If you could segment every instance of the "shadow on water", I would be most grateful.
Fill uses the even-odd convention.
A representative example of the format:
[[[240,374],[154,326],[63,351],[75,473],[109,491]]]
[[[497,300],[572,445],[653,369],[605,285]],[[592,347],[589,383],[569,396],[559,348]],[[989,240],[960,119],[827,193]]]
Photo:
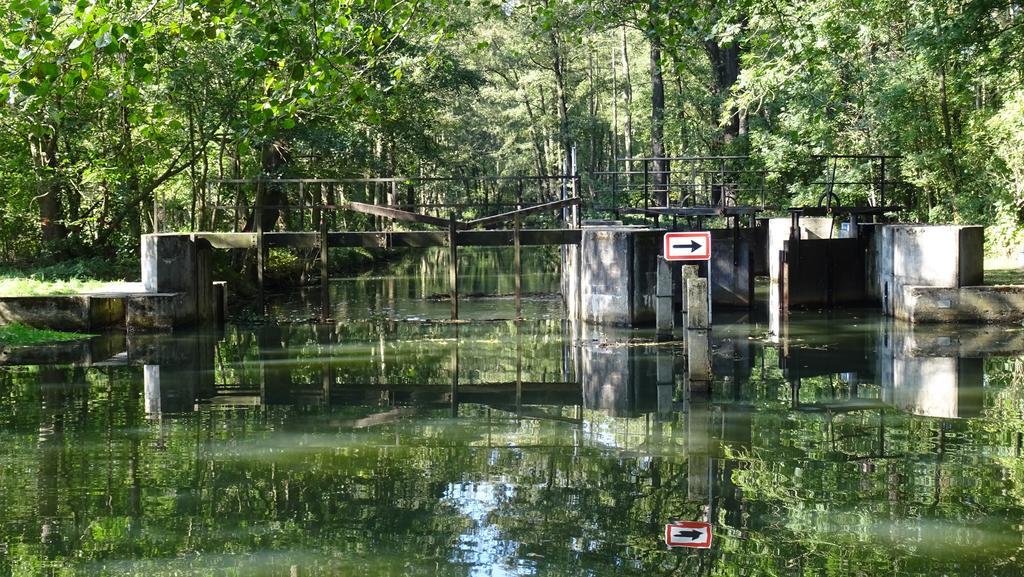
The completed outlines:
[[[394,302],[351,296],[345,305],[368,313],[336,324],[287,324],[170,335],[112,335],[73,347],[4,352],[0,381],[0,574],[150,575],[653,575],[1017,575],[1024,539],[1024,463],[1020,455],[1024,433],[1024,331],[980,327],[906,327],[864,312],[794,315],[773,334],[764,314],[717,313],[712,338],[714,385],[711,395],[688,395],[681,342],[656,343],[650,331],[579,326],[548,310],[524,319],[454,323],[409,320],[432,308],[429,290],[400,286]],[[706,519],[715,525],[715,546],[707,552],[667,550],[662,542],[664,523],[674,519]],[[492,319],[508,315],[512,303],[491,299],[480,307]],[[364,294],[388,294],[388,279],[362,279]]]

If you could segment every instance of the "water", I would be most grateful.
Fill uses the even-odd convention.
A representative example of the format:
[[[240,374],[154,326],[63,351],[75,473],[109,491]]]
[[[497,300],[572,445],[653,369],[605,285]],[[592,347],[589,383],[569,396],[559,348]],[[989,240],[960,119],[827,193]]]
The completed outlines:
[[[430,256],[398,266],[396,276],[338,280],[333,288],[337,324],[288,323],[256,328],[229,326],[222,334],[114,337],[52,355],[57,365],[23,364],[0,367],[0,575],[458,575],[1018,575],[1024,540],[1024,333],[1015,329],[905,328],[863,312],[794,315],[786,326],[773,327],[759,315],[717,314],[714,335],[716,381],[710,398],[685,398],[678,343],[656,344],[651,332],[579,327],[562,319],[557,299],[539,295],[525,299],[525,321],[514,322],[510,297],[484,297],[462,303],[474,322],[447,324],[448,302],[424,298],[443,290],[444,267],[430,267]],[[669,550],[662,544],[666,521],[701,519],[714,523],[714,545],[709,551]],[[504,292],[507,254],[475,262],[479,293]],[[270,302],[275,315],[284,321],[310,314],[300,298],[282,296]],[[558,287],[551,268],[531,281],[539,294]],[[552,262],[541,251],[533,264]]]

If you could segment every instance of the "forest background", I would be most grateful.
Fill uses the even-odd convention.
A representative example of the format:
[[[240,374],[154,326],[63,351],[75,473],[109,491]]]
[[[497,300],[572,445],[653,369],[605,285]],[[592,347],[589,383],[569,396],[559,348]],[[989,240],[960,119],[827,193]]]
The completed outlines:
[[[767,171],[770,206],[810,203],[821,193],[813,155],[824,153],[899,153],[905,218],[920,221],[988,224],[989,253],[1016,251],[1024,234],[1024,3],[1001,0],[809,0],[648,1],[469,0],[77,0],[4,0],[0,25],[0,261],[20,265],[90,257],[109,262],[136,262],[140,234],[153,230],[154,199],[188,216],[169,226],[214,225],[214,181],[225,178],[560,174],[573,147],[585,198],[596,196],[596,173],[625,168],[617,159],[637,156],[750,155],[753,166]],[[853,163],[838,178],[872,179],[870,166]],[[846,197],[844,203],[865,203],[866,197]]]

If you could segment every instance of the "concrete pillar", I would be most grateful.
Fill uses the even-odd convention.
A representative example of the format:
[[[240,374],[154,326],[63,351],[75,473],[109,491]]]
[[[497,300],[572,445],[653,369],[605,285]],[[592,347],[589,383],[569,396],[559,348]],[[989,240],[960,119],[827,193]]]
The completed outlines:
[[[710,309],[707,297],[707,278],[687,279],[686,289],[687,297],[687,328],[686,347],[688,359],[688,374],[691,381],[711,381],[710,320]]]
[[[685,314],[687,311],[687,292],[686,288],[688,280],[699,278],[699,267],[696,265],[683,265],[681,268],[681,309]]]
[[[885,225],[876,230],[874,244],[875,264],[873,270],[877,277],[868,281],[877,283],[877,292],[880,296],[884,314],[901,318],[907,316],[904,304],[904,288],[910,286],[924,286],[954,288],[983,284],[983,271],[984,229],[979,226],[952,226]]]
[[[212,275],[212,248],[209,242],[188,234],[151,234],[141,236],[141,258],[142,282],[147,293],[177,294],[184,295],[174,307],[174,326],[190,326],[212,322],[217,317]]]
[[[656,317],[657,259],[661,252],[664,230],[621,226],[584,226],[581,230],[581,242],[578,253],[580,272],[578,293],[580,306],[579,318],[587,322],[606,325],[639,326],[655,324]],[[576,293],[571,286],[574,269],[567,264],[563,269],[563,294],[570,307]]]
[[[675,326],[675,313],[673,307],[673,294],[672,271],[671,263],[659,256],[657,268],[656,295],[656,336],[658,341],[669,340],[673,337],[673,330]]]

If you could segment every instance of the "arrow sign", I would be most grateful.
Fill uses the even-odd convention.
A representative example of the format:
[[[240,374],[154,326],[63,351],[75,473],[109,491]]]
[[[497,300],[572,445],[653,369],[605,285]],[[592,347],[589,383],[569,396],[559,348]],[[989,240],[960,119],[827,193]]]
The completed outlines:
[[[676,260],[705,261],[709,260],[711,255],[711,236],[709,231],[701,231],[697,232],[680,232],[666,233],[664,239],[664,258],[671,261]]]
[[[665,526],[665,542],[668,547],[710,548],[712,539],[712,529],[710,523],[698,522],[676,522]]]

